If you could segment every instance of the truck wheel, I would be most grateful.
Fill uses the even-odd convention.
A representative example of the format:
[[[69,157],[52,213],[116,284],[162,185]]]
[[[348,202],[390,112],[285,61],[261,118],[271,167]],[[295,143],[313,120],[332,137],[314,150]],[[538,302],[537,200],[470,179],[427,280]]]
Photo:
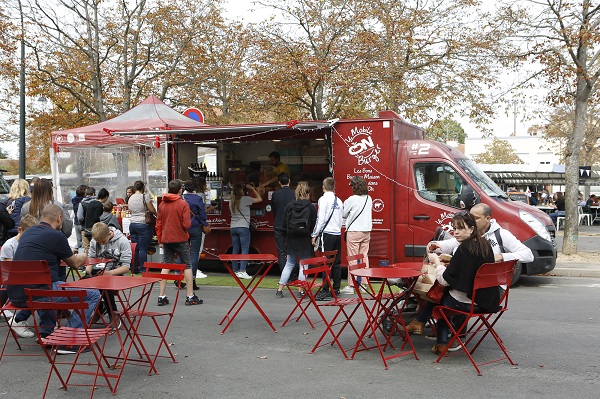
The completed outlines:
[[[516,285],[517,284],[519,279],[522,272],[522,266],[520,262],[517,262],[515,266],[515,269],[512,278],[511,283],[511,287]]]

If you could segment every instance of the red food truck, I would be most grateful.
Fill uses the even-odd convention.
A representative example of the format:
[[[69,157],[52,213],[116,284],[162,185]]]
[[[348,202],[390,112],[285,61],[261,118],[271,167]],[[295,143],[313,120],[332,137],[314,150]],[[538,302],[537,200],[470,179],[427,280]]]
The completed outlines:
[[[423,129],[408,123],[393,112],[386,111],[371,119],[276,123],[248,125],[210,126],[188,131],[173,132],[168,149],[168,178],[187,178],[194,174],[194,167],[187,167],[205,154],[199,173],[207,175],[207,195],[216,209],[207,215],[213,231],[205,239],[203,255],[208,259],[216,259],[218,254],[231,252],[228,183],[246,183],[245,166],[251,161],[262,161],[261,176],[269,179],[268,153],[278,151],[283,162],[290,166],[292,183],[305,179],[311,185],[312,199],[315,203],[321,194],[321,183],[324,178],[332,175],[336,181],[336,195],[343,200],[351,195],[348,179],[359,174],[366,179],[373,202],[373,220],[369,256],[371,262],[417,260],[424,256],[426,245],[432,238],[437,226],[449,231],[451,218],[461,207],[461,201],[466,194],[492,207],[493,217],[533,251],[535,261],[518,266],[514,280],[521,274],[533,275],[551,271],[556,264],[555,228],[547,214],[523,203],[512,200],[464,154],[443,143],[425,140]],[[269,192],[264,200],[251,207],[252,221],[257,227],[251,239],[251,253],[276,253]],[[345,253],[341,262],[345,265]]]
[[[292,183],[307,180],[311,186],[312,200],[316,203],[321,194],[323,178],[333,176],[336,181],[336,195],[343,201],[352,194],[347,180],[358,174],[366,179],[373,202],[373,220],[369,256],[371,264],[421,259],[438,226],[449,231],[451,218],[468,196],[476,202],[484,202],[492,208],[493,217],[533,251],[535,261],[518,266],[515,277],[550,272],[556,264],[555,229],[548,215],[522,202],[512,200],[464,154],[445,144],[424,139],[424,131],[389,111],[381,112],[378,118],[211,126],[195,122],[171,109],[153,95],[121,116],[90,126],[52,133],[53,147],[50,151],[57,197],[69,203],[69,195],[81,183],[107,188],[113,197],[123,196],[126,186],[137,180],[145,181],[152,194],[158,196],[165,192],[167,180],[201,176],[207,183],[205,194],[213,206],[207,216],[213,232],[205,237],[203,257],[216,260],[219,254],[231,252],[229,200],[231,183],[246,183],[249,164],[259,165],[262,182],[273,176],[267,154],[278,150],[283,162],[290,167]],[[252,206],[252,221],[257,227],[251,239],[251,252],[276,254],[270,196],[274,187],[265,193],[263,201]]]

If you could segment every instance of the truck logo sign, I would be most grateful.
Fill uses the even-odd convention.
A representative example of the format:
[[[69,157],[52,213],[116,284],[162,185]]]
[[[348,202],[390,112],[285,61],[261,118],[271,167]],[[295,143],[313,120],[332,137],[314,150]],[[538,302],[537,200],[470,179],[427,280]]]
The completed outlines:
[[[379,199],[374,199],[372,203],[373,205],[373,211],[378,212],[379,212],[383,211],[384,207],[384,203],[383,200]]]
[[[436,224],[440,226],[446,232],[451,232],[453,231],[453,227],[451,221],[455,214],[451,212],[444,212],[442,213],[441,213],[439,218],[436,220]]]
[[[351,135],[345,138],[344,140],[349,147],[348,151],[350,155],[355,156],[358,160],[359,165],[369,164],[372,160],[379,162],[378,154],[382,151],[379,145],[373,142],[372,134],[373,132],[371,128],[365,127],[364,126],[360,128],[356,127],[351,130]]]

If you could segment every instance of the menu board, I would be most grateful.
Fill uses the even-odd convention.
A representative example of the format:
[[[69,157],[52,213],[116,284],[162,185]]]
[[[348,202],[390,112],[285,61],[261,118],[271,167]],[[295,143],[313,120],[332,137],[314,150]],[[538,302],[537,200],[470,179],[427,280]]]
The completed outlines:
[[[519,201],[529,204],[529,197],[526,193],[522,192],[509,192],[511,193],[507,193],[508,197],[512,200],[515,201]]]

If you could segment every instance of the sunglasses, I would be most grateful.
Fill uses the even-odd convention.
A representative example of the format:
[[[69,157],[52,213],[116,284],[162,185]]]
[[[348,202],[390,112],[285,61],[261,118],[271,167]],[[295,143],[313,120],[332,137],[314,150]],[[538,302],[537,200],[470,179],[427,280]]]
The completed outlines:
[[[462,211],[457,212],[456,211],[455,216],[465,216],[470,215],[469,211],[464,210]]]

